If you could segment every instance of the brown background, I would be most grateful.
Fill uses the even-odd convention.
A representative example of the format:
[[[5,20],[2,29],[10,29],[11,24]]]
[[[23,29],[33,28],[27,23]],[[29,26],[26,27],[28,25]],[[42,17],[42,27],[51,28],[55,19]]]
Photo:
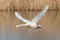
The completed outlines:
[[[60,40],[60,0],[0,0],[0,40]],[[39,20],[38,24],[41,24],[42,26],[42,28],[40,29],[35,30],[27,27],[22,27],[16,28],[17,23],[18,24],[22,24],[23,22],[17,19],[15,16],[14,12],[17,11],[24,17],[30,20],[36,15],[40,12],[41,12],[42,8],[43,10],[45,6],[46,8],[46,5],[49,5],[50,7],[46,14],[43,16],[41,20]]]
[[[48,9],[53,10],[60,10],[60,0],[0,0],[0,10],[41,10],[47,5],[48,5],[51,7]]]

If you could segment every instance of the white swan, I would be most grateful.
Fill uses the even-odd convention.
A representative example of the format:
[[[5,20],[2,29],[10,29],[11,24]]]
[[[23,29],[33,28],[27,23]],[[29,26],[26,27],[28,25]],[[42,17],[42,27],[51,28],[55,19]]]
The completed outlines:
[[[16,27],[25,26],[27,26],[31,28],[41,28],[41,25],[37,25],[37,22],[40,21],[38,20],[42,18],[42,17],[47,11],[49,7],[48,4],[45,9],[40,13],[31,20],[33,21],[30,21],[24,18],[20,15],[19,16],[18,12],[15,12],[15,16],[22,21],[26,23],[24,24],[16,25]]]

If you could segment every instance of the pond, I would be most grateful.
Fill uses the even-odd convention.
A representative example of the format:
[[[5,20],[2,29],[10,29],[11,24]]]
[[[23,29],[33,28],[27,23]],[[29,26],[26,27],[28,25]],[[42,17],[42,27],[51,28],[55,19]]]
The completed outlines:
[[[18,24],[22,24],[25,22],[20,21],[22,20],[17,19],[15,15],[15,11],[0,11],[0,40],[60,40],[60,11],[49,11],[43,16],[41,20],[38,20],[40,21],[36,24],[41,24],[42,26],[42,28],[40,29],[35,30],[27,27],[22,27],[16,28],[17,23]],[[24,17],[29,20],[33,20],[31,19],[36,16],[39,12],[40,11],[20,11],[19,14],[20,14]]]

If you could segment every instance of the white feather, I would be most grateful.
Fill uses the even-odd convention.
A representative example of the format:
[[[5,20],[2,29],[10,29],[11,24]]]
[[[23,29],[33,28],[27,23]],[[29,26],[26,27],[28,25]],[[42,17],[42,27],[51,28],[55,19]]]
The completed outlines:
[[[40,13],[36,16],[35,16],[31,22],[34,23],[36,23],[40,20],[39,19],[43,18],[42,17],[47,11],[49,7],[48,4],[45,9]]]
[[[40,20],[39,19],[43,18],[42,17],[47,11],[49,7],[48,4],[45,9],[40,13],[36,16],[35,16],[31,22],[29,20],[25,19],[20,15],[16,12],[15,11],[15,16],[22,21],[26,23],[27,24],[16,25],[16,27],[23,26],[28,26],[32,28],[38,28],[39,27],[40,28],[42,26],[38,25],[38,27],[36,23]]]
[[[29,23],[30,21],[26,19],[24,19],[21,15],[16,12],[15,11],[15,16],[22,21],[26,23]]]

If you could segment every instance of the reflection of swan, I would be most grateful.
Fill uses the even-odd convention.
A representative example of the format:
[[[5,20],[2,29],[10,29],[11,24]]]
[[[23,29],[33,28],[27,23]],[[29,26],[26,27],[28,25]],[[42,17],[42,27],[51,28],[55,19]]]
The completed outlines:
[[[26,26],[33,28],[41,28],[41,25],[37,25],[37,22],[40,21],[38,20],[42,18],[42,17],[47,11],[49,7],[48,4],[45,9],[40,13],[36,16],[34,17],[32,21],[30,21],[24,18],[16,12],[15,11],[15,16],[22,21],[26,23],[26,24],[15,25],[17,26],[15,27]]]

